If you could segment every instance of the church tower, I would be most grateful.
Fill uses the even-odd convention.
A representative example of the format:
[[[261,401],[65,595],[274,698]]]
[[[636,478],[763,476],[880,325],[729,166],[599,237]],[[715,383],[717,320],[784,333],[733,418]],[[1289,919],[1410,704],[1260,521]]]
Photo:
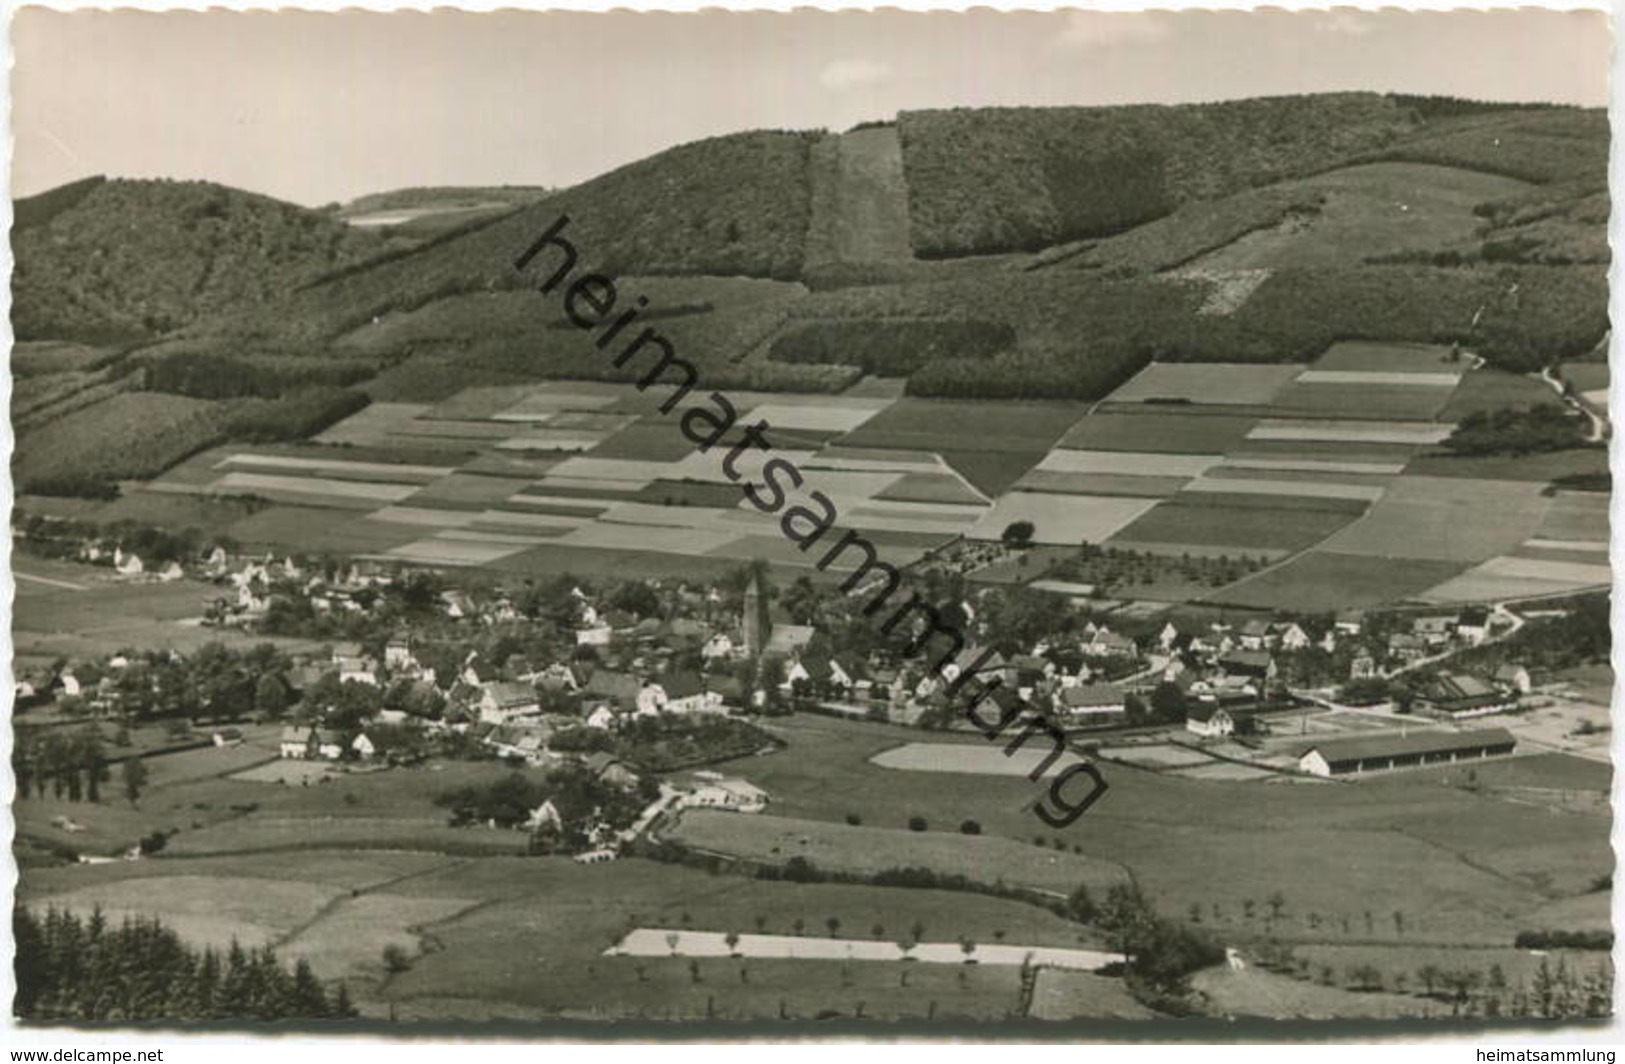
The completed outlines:
[[[768,601],[769,597],[764,566],[755,566],[752,571],[744,593],[742,627],[746,657],[756,658],[765,650],[771,634],[772,625]]]

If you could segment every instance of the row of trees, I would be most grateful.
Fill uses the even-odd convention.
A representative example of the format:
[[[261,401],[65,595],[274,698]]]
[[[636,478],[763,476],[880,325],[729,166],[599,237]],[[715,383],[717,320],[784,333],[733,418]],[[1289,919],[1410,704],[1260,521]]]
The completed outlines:
[[[271,948],[246,950],[234,941],[226,953],[192,948],[157,920],[130,919],[111,927],[98,909],[88,918],[52,909],[42,917],[21,906],[13,912],[17,990],[13,1009],[21,1018],[45,1021],[228,1020],[341,1019],[357,1015],[342,984],[331,995],[302,959],[290,971],[280,964]]]
[[[1580,971],[1561,958],[1554,965],[1544,957],[1531,979],[1512,981],[1498,962],[1483,969],[1425,963],[1413,971],[1385,970],[1371,961],[1345,965],[1340,984],[1358,992],[1388,991],[1399,994],[1409,993],[1450,1004],[1452,1015],[1481,1015],[1487,1017],[1537,1017],[1549,1019],[1595,1018],[1611,1015],[1613,997],[1611,967],[1605,963]],[[1339,985],[1339,974],[1332,964],[1316,964],[1284,944],[1270,942],[1258,948],[1259,965],[1327,986]]]
[[[52,796],[57,799],[101,801],[101,787],[110,780],[110,770],[101,735],[94,726],[71,731],[58,728],[19,732],[12,757],[18,799]]]

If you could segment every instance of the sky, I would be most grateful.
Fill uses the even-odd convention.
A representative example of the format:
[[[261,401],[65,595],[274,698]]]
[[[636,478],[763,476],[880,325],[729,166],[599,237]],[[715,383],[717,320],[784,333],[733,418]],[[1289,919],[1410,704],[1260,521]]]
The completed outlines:
[[[29,195],[90,174],[211,180],[313,206],[405,186],[517,184],[566,187],[679,143],[746,129],[841,129],[903,110],[951,106],[1170,103],[1352,89],[1605,105],[1610,47],[1605,13],[1525,9],[1494,12],[1265,11],[957,13],[841,12],[653,14],[491,13],[52,12],[30,7],[13,20],[13,195]]]

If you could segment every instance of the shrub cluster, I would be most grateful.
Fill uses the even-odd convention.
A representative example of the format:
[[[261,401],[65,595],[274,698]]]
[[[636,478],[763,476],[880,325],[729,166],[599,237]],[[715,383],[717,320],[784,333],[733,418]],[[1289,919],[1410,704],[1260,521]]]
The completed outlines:
[[[1524,930],[1515,936],[1514,947],[1521,949],[1542,949],[1612,950],[1614,938],[1612,931],[1582,931],[1554,930],[1544,931]]]

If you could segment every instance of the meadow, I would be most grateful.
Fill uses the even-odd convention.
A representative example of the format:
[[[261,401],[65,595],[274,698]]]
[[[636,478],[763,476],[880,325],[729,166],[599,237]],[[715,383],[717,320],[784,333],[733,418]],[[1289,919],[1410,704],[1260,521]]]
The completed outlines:
[[[1293,941],[1339,941],[1363,937],[1364,911],[1371,910],[1382,940],[1508,944],[1526,915],[1549,902],[1584,892],[1610,865],[1606,820],[1549,811],[1404,775],[1321,787],[1195,779],[1110,764],[1105,772],[1111,790],[1075,826],[1060,834],[1066,847],[1088,860],[1126,865],[1161,912],[1180,918],[1198,904],[1203,923],[1245,940],[1268,933]],[[889,770],[868,760],[899,742],[896,728],[861,722],[797,717],[771,725],[787,749],[753,761],[743,772],[771,794],[773,816],[844,826],[848,813],[860,816],[863,827],[902,828],[911,816],[924,816],[935,831],[952,832],[964,820],[976,819],[984,833],[1024,842],[1038,859],[1054,853],[1051,835],[1028,811],[1037,787],[1022,777]],[[1300,866],[1323,859],[1342,869],[1337,877],[1304,877]],[[1269,920],[1266,899],[1278,889],[1286,899],[1279,921]],[[1190,819],[1193,808],[1203,810],[1200,828]],[[1395,931],[1394,912],[1400,912],[1404,930]]]

